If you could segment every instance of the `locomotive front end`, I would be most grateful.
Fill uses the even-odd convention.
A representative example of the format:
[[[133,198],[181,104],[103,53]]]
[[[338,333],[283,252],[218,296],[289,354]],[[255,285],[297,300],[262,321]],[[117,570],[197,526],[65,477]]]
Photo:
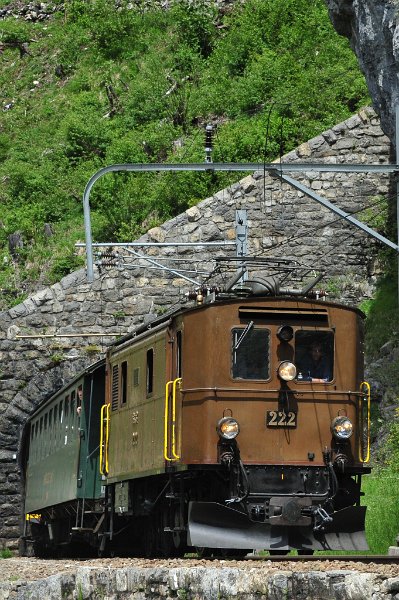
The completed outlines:
[[[360,505],[362,474],[367,473],[363,418],[366,390],[362,382],[362,316],[358,311],[330,303],[306,300],[249,298],[213,307],[188,315],[183,334],[185,355],[189,357],[197,353],[196,368],[184,368],[182,391],[182,459],[192,473],[202,472],[197,485],[194,474],[188,519],[188,544],[197,547],[249,549],[259,548],[278,553],[296,549],[301,553],[310,553],[316,550],[367,550],[364,529],[366,508]],[[187,335],[200,324],[202,331],[200,356],[193,345],[195,336]]]

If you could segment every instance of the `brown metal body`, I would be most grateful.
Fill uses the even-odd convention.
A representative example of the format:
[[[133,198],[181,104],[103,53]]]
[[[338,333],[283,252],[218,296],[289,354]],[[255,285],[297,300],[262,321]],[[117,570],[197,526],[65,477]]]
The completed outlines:
[[[359,387],[363,377],[362,315],[359,311],[325,302],[305,300],[253,297],[202,306],[179,312],[171,321],[113,348],[109,356],[107,371],[107,402],[112,403],[109,450],[110,464],[108,482],[114,482],[163,472],[170,463],[180,470],[190,465],[212,465],[218,462],[216,425],[223,416],[233,415],[240,425],[240,433],[237,439],[243,464],[286,465],[323,465],[323,450],[333,446],[330,428],[332,419],[338,415],[346,415],[353,421],[355,430],[350,440],[349,464],[360,466],[358,414],[360,400]],[[282,382],[277,375],[277,369],[282,360],[295,361],[294,340],[282,343],[277,336],[278,328],[287,323],[296,331],[332,331],[334,336],[334,368],[332,380],[328,383]],[[232,329],[245,327],[251,319],[258,328],[270,331],[269,378],[262,380],[234,379],[232,372]],[[266,411],[292,410],[296,413],[297,424],[295,428],[266,426]],[[177,388],[173,415],[170,409],[165,428],[165,383],[182,377],[181,385]],[[153,385],[148,392],[148,355],[152,350]],[[173,457],[172,444],[179,459],[165,460],[165,445],[167,457]],[[119,370],[119,379],[112,376],[116,366]],[[121,381],[122,366],[125,361],[123,376],[127,383]]]

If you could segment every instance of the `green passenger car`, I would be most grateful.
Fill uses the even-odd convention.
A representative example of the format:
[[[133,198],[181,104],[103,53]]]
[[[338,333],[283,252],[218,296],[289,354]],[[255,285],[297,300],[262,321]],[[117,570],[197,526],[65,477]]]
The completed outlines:
[[[46,527],[46,515],[51,513],[51,518],[54,522],[54,514],[61,523],[67,514],[72,530],[77,534],[85,529],[93,528],[91,522],[87,528],[87,514],[93,513],[91,503],[102,498],[103,490],[101,476],[99,472],[99,450],[98,443],[100,423],[100,413],[104,400],[105,362],[101,361],[89,367],[38,408],[29,420],[29,445],[26,456],[25,509],[28,525],[41,528],[44,547],[54,538],[54,542],[68,544],[72,535],[65,530],[65,535],[60,531],[55,532],[54,527]],[[33,514],[37,515],[34,520],[29,517]],[[36,530],[34,538],[38,538]],[[29,529],[26,537],[29,539]]]

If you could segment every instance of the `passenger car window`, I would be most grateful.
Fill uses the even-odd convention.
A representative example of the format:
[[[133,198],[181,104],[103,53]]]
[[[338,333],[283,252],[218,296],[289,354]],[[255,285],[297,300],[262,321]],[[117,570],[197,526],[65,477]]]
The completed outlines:
[[[233,364],[232,366],[233,378],[238,379],[268,379],[270,375],[269,358],[270,334],[269,330],[265,329],[255,328],[249,324],[246,328],[236,328],[232,330],[232,358]]]
[[[332,381],[333,377],[334,359],[334,335],[332,331],[301,330],[296,332],[295,337],[295,362],[297,369],[297,380],[324,382]]]

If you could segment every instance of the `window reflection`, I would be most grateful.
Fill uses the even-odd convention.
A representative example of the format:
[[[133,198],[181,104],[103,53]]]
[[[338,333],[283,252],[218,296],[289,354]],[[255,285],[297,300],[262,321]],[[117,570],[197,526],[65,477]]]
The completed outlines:
[[[237,328],[232,331],[233,361],[233,377],[236,379],[269,379],[269,346],[270,334],[269,330],[250,328]]]

